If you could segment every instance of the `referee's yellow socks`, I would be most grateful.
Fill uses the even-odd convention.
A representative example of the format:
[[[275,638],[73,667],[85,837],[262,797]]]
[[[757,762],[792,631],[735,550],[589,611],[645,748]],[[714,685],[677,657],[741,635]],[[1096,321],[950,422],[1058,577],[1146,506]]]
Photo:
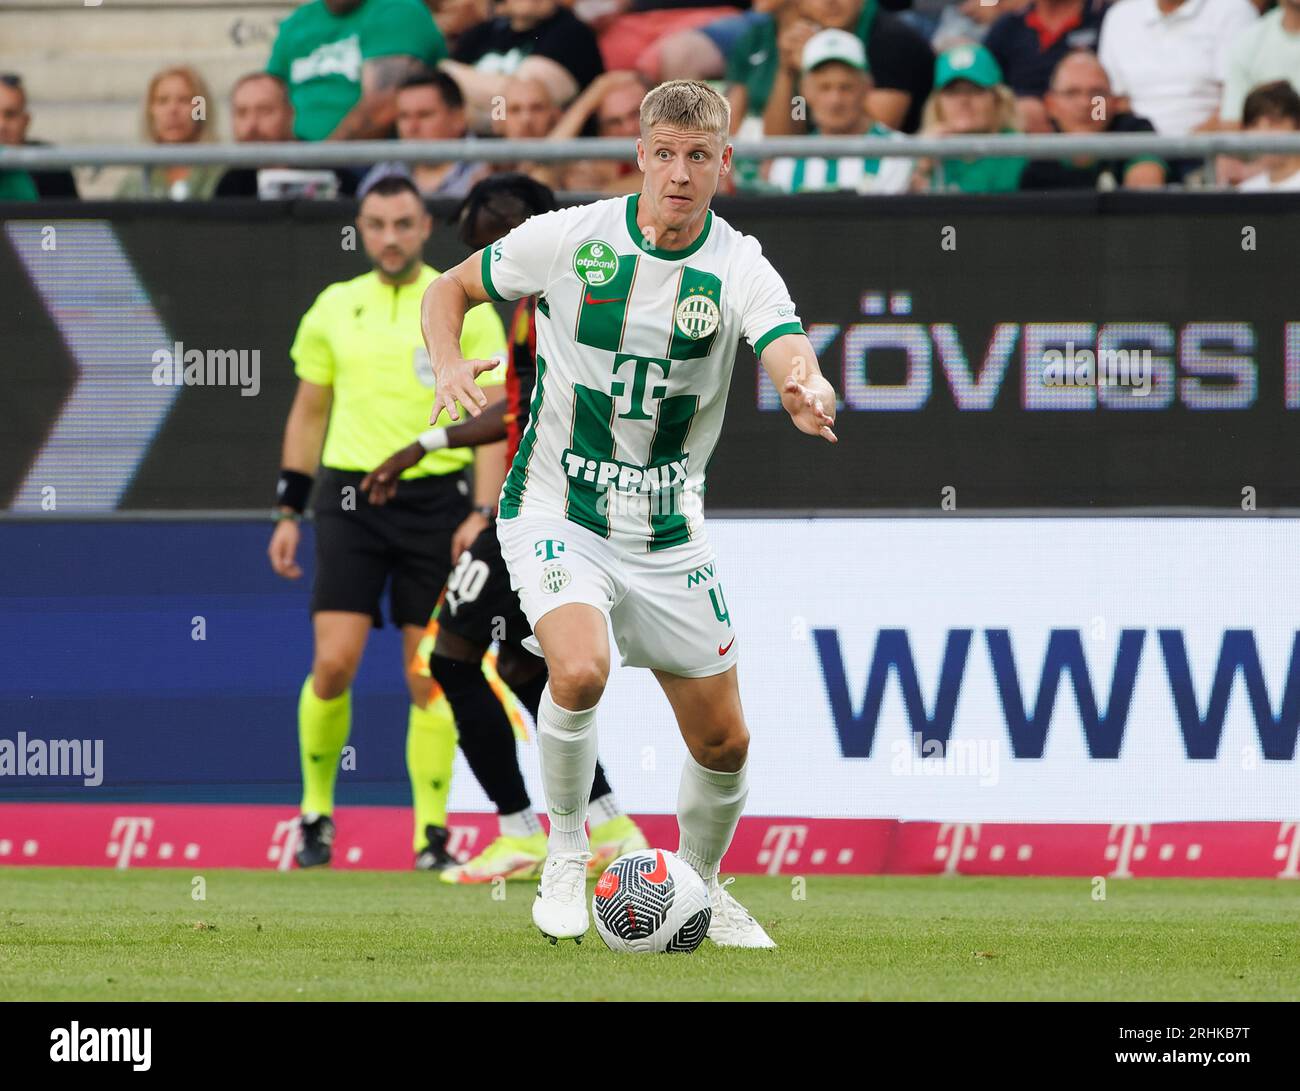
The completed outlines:
[[[351,713],[351,697],[350,690],[335,698],[326,700],[315,695],[310,674],[301,689],[298,718],[300,751],[303,781],[302,814],[332,815],[334,792],[341,754],[349,736]]]
[[[425,827],[429,825],[445,827],[447,823],[447,808],[453,765],[458,739],[454,716],[445,694],[438,692],[423,710],[412,703],[410,707],[407,741],[407,762],[412,790],[415,822],[413,848],[417,853],[426,847]]]

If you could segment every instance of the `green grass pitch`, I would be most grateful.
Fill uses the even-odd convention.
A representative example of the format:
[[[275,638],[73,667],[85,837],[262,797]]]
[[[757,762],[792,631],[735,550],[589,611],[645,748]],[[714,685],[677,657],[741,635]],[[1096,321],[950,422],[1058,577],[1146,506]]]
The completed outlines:
[[[781,945],[774,951],[721,950],[709,944],[689,956],[618,956],[606,949],[593,928],[582,945],[547,943],[530,924],[531,884],[509,884],[501,901],[486,887],[452,887],[420,873],[44,869],[4,868],[0,878],[0,1000],[369,999],[580,999],[1117,1000],[1294,999],[1300,992],[1300,883],[1260,880],[1110,880],[1100,901],[1087,879],[808,877],[803,891],[791,877],[740,877],[732,888]],[[204,901],[192,898],[196,875],[206,884]]]

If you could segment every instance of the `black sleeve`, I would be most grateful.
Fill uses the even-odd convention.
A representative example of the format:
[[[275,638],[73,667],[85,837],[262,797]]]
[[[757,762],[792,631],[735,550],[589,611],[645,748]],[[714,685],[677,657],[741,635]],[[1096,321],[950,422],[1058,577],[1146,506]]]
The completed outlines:
[[[572,74],[581,90],[589,85],[604,69],[595,34],[590,27],[575,16],[567,9],[561,8],[539,33],[533,51],[534,55],[545,57],[558,63]]]
[[[258,198],[257,169],[235,167],[225,170],[213,194],[214,198]]]
[[[1017,17],[1013,12],[1002,16],[995,20],[986,33],[983,40],[983,45],[992,55],[1003,72],[1005,82],[1008,65],[1007,41],[1010,29]]]
[[[52,170],[50,171],[34,171],[29,173],[37,189],[39,197],[43,199],[80,199],[74,177],[69,170]]]
[[[867,46],[868,60],[875,86],[882,88],[908,91],[911,100],[901,130],[912,134],[918,129],[924,104],[933,86],[935,57],[927,41],[899,18],[882,11],[874,21]]]
[[[1155,132],[1154,126],[1148,119],[1131,113],[1125,113],[1117,116],[1109,132]]]
[[[451,54],[453,60],[472,65],[482,57],[488,50],[494,20],[487,20],[469,28],[458,37],[455,48]]]

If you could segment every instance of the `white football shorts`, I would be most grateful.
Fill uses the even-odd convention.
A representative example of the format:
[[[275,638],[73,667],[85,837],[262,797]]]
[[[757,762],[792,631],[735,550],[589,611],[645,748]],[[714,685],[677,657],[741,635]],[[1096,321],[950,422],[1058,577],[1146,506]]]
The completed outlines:
[[[651,553],[633,553],[568,519],[547,515],[523,514],[497,522],[498,536],[511,579],[529,623],[534,627],[552,609],[570,603],[585,603],[602,611],[610,620],[623,666],[653,668],[684,677],[705,677],[725,671],[738,661],[736,637],[711,545],[705,536]],[[537,655],[543,654],[535,636],[524,639],[524,646]]]

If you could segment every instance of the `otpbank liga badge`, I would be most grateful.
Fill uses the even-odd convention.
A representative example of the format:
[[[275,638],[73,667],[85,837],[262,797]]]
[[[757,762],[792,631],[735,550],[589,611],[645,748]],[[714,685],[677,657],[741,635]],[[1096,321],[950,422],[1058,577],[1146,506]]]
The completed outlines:
[[[593,240],[585,243],[575,252],[573,261],[575,274],[590,287],[599,287],[607,284],[615,278],[619,264],[618,256],[609,244],[599,240]]]

